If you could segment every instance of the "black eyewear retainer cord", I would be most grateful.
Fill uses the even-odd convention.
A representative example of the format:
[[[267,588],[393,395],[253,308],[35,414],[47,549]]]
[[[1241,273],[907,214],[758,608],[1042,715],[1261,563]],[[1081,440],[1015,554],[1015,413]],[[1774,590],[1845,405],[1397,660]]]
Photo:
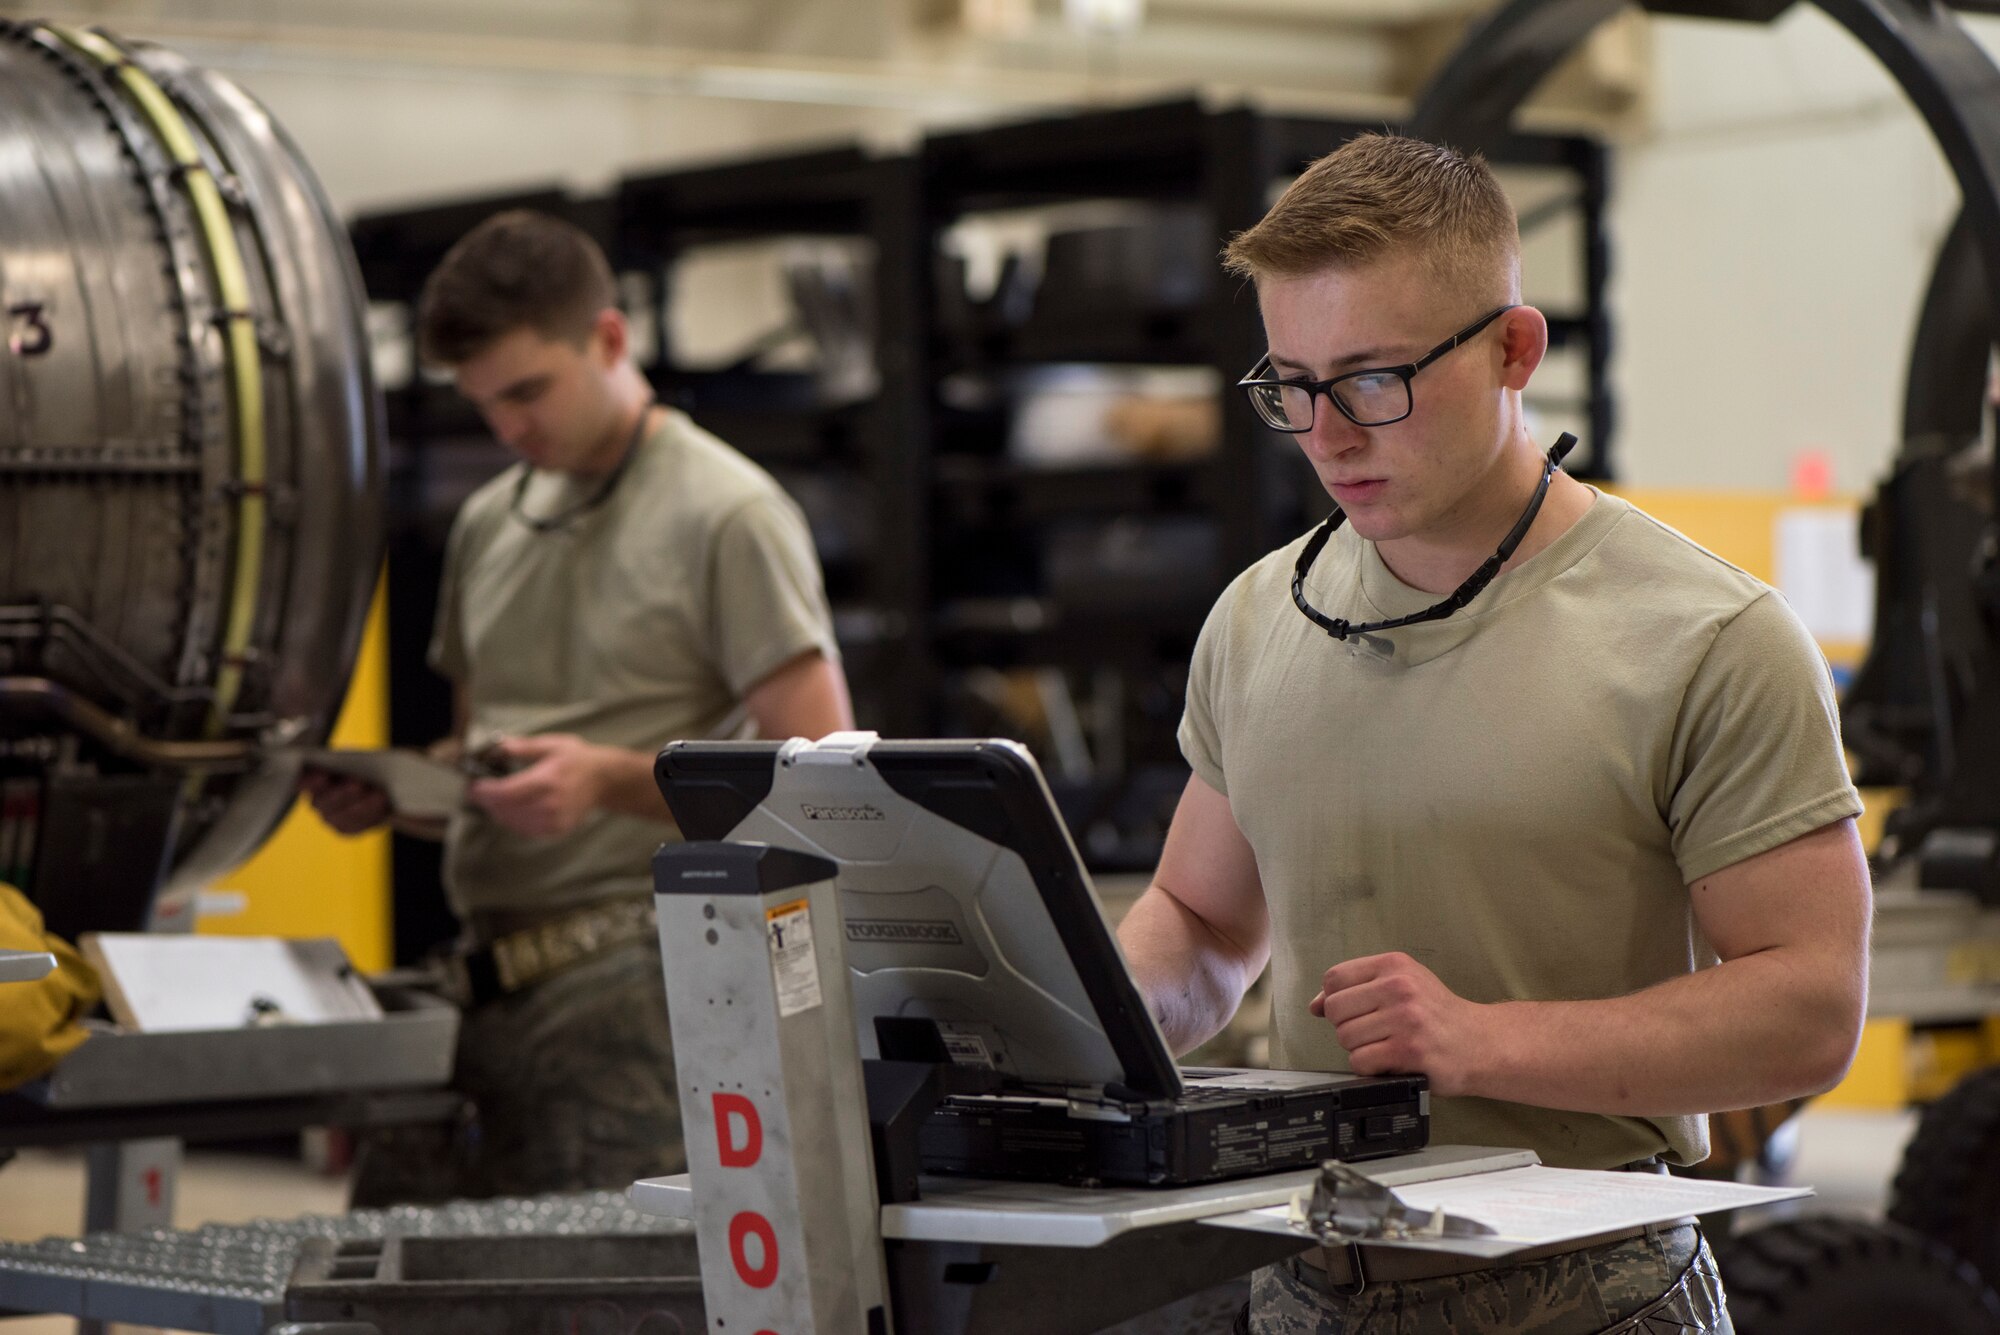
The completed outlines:
[[[1493,554],[1446,598],[1423,611],[1397,618],[1356,624],[1343,619],[1328,617],[1310,604],[1303,589],[1309,570],[1335,531],[1345,522],[1346,514],[1338,505],[1314,533],[1296,563],[1291,588],[1294,604],[1308,620],[1337,640],[1445,618],[1466,606],[1489,584],[1525,538],[1542,505],[1557,467],[1578,442],[1574,435],[1564,431],[1547,454],[1541,479],[1529,504]]]

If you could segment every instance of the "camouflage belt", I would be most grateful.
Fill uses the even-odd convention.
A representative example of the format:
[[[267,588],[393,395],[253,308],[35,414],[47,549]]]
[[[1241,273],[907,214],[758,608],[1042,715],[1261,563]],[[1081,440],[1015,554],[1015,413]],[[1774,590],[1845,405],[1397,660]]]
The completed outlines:
[[[1598,1335],[1654,1335],[1667,1332],[1696,1332],[1733,1329],[1729,1323],[1711,1324],[1715,1314],[1707,1294],[1698,1286],[1706,1271],[1699,1253],[1671,1287],[1658,1299],[1630,1317],[1604,1329]]]
[[[446,963],[467,1003],[475,1005],[495,997],[520,990],[616,946],[651,937],[656,930],[653,905],[650,899],[627,898],[577,909],[522,930],[499,936],[487,945],[457,952]]]
[[[1646,1235],[1648,1228],[1641,1226],[1586,1239],[1533,1248],[1497,1257],[1481,1257],[1403,1248],[1364,1246],[1351,1243],[1341,1247],[1326,1247],[1300,1254],[1302,1278],[1327,1292],[1354,1297],[1373,1284],[1401,1283],[1490,1270],[1536,1261],[1571,1252],[1607,1246]],[[1682,1225],[1653,1225],[1654,1231],[1667,1231]]]

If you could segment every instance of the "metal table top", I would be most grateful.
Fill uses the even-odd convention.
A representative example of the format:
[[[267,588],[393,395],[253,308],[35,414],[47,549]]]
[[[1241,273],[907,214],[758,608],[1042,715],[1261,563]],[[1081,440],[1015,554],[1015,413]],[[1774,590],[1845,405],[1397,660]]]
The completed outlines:
[[[54,955],[44,952],[27,952],[0,950],[0,983],[36,981],[46,976],[56,968],[56,961]]]

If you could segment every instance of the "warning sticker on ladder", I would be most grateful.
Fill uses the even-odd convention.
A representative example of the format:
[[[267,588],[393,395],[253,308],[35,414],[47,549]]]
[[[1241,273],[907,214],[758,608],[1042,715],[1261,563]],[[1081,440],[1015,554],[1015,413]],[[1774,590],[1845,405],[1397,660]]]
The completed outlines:
[[[798,899],[766,910],[767,939],[780,1018],[787,1017],[823,1004],[813,942],[808,900]]]

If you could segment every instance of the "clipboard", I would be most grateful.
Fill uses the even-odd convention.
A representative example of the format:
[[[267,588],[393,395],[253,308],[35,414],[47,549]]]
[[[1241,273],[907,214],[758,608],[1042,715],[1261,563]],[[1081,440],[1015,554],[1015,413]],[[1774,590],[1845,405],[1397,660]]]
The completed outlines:
[[[299,753],[302,767],[362,780],[384,791],[397,814],[420,818],[448,818],[464,805],[467,777],[460,769],[411,748],[388,749],[308,749]]]
[[[1394,1189],[1400,1203],[1420,1212],[1443,1210],[1486,1226],[1487,1235],[1388,1240],[1354,1237],[1360,1245],[1498,1258],[1533,1247],[1585,1241],[1642,1225],[1669,1224],[1686,1218],[1810,1196],[1811,1187],[1771,1187],[1643,1173],[1569,1169],[1531,1165],[1405,1184]],[[1301,1221],[1303,1198],[1292,1203],[1208,1217],[1200,1222],[1213,1227],[1297,1237],[1308,1246],[1317,1238]],[[1394,1164],[1394,1159],[1354,1166],[1361,1172]]]
[[[78,942],[82,952],[104,980],[107,1006],[119,1024],[133,1033],[233,1029],[261,1023],[256,1017],[267,1012],[290,1025],[381,1019],[383,1009],[360,976],[351,968],[339,943],[331,938],[295,940],[261,937],[198,936],[163,933],[85,933]]]

